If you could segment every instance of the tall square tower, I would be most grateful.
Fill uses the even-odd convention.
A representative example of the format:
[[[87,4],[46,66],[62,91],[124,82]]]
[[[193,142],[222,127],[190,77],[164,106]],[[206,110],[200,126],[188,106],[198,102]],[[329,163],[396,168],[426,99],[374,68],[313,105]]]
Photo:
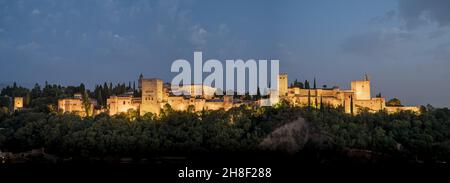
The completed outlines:
[[[142,92],[141,101],[142,101],[140,109],[140,114],[143,115],[149,112],[159,114],[161,108],[161,104],[163,99],[163,81],[159,79],[143,79],[143,78],[139,80],[139,84],[141,88],[141,94]]]
[[[23,97],[14,97],[14,104],[13,106],[14,110],[18,110],[23,108]]]
[[[356,100],[370,100],[371,98],[371,94],[370,81],[366,75],[364,79],[365,80],[352,81],[351,84],[351,90],[356,93],[355,94]]]
[[[288,92],[288,75],[284,73],[280,74],[279,73],[278,80],[278,88],[279,96],[287,96]]]

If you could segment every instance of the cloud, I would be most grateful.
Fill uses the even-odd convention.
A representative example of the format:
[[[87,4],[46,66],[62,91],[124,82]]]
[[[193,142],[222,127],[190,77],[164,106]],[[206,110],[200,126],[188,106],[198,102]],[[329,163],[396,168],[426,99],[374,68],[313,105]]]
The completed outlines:
[[[163,34],[165,31],[165,26],[161,24],[157,24],[156,27],[156,33],[159,35]]]
[[[378,31],[373,31],[365,33],[352,36],[346,39],[341,45],[341,49],[343,52],[350,53],[358,55],[377,56],[382,55],[391,54],[395,53],[396,48],[397,48],[405,43],[414,39],[414,35],[408,31],[397,28],[391,28],[389,29],[382,29]]]
[[[191,28],[191,34],[189,38],[189,40],[193,45],[197,47],[201,47],[205,45],[207,41],[208,32],[203,28],[197,25],[196,25]]]
[[[382,16],[379,16],[375,17],[370,20],[371,23],[383,23],[388,22],[392,20],[396,17],[397,13],[397,11],[393,10],[391,10],[387,12]]]
[[[230,31],[229,26],[228,28],[227,24],[221,23],[219,26],[218,31],[218,35],[223,36],[229,33]]]
[[[448,62],[448,58],[450,58],[450,43],[444,43],[436,46],[433,51],[434,53],[434,59],[441,61],[443,61]]]
[[[410,29],[414,29],[422,25],[432,23],[437,23],[440,27],[445,27],[450,25],[450,13],[449,9],[450,5],[450,1],[446,0],[399,0],[399,17],[404,21],[407,28]]]
[[[435,39],[440,38],[446,35],[448,32],[447,30],[439,29],[440,30],[436,30],[429,33],[428,36],[429,39]]]
[[[39,9],[35,9],[30,13],[34,16],[36,16],[40,14],[41,13]]]
[[[23,50],[34,51],[42,47],[41,46],[40,44],[33,41],[22,45],[20,45],[16,48],[19,50]]]

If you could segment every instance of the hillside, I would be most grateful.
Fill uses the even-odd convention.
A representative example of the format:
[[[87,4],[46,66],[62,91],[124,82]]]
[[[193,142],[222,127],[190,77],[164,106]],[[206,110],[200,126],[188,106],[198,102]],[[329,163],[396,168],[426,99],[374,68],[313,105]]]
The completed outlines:
[[[310,135],[310,127],[303,117],[298,117],[298,119],[292,122],[286,124],[276,129],[261,141],[260,146],[264,149],[275,150],[279,150],[284,151],[290,153],[294,153],[302,148],[307,141]]]

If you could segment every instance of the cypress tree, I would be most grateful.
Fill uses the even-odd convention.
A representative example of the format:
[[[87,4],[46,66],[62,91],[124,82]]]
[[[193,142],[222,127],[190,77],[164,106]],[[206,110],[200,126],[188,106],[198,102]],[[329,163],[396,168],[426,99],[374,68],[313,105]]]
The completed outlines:
[[[317,97],[317,92],[316,90],[315,97],[315,106],[317,109],[318,105],[318,97],[317,99],[318,95]]]
[[[309,88],[308,91],[308,107],[311,107],[311,94]]]
[[[257,89],[256,100],[262,99],[261,98],[260,88],[258,86]]]
[[[323,113],[324,108],[323,103],[323,97],[321,94],[320,101],[320,109]]]
[[[82,94],[86,93],[85,92],[85,86],[82,82],[79,87],[81,95]]]
[[[313,88],[316,89],[316,78],[314,76],[314,79]]]
[[[351,94],[350,99],[350,105],[351,115],[355,114],[354,113],[353,108],[353,97]]]

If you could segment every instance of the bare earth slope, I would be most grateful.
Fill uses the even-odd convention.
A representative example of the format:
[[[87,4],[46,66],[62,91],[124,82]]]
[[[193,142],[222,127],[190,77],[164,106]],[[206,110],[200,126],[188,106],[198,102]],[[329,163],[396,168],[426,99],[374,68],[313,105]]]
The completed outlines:
[[[309,125],[304,118],[300,117],[298,119],[292,122],[286,124],[280,127],[275,130],[264,139],[259,145],[264,149],[275,150],[279,150],[290,153],[294,153],[302,148],[307,141],[310,135]]]

